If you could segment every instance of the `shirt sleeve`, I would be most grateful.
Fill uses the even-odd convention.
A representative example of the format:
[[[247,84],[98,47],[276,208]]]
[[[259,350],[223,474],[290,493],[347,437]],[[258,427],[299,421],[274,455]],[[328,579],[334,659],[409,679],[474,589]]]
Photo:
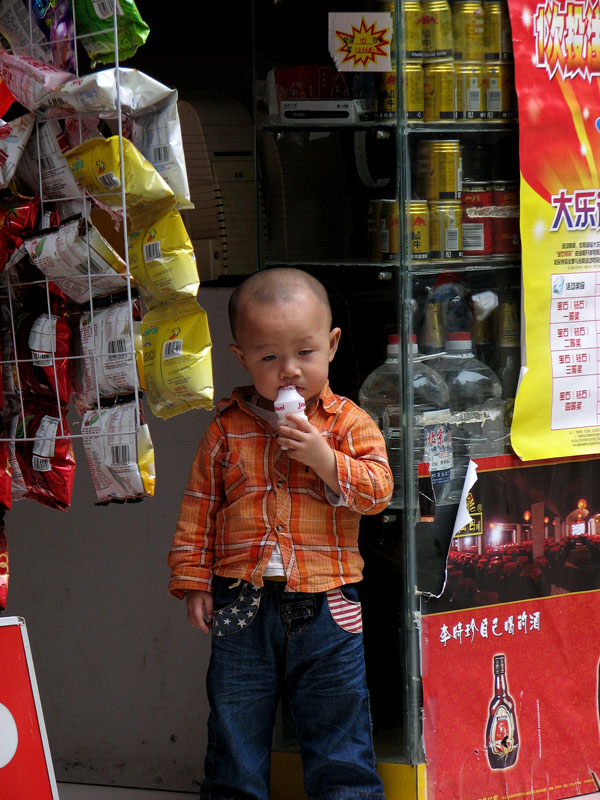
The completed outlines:
[[[171,575],[169,590],[175,597],[182,598],[190,590],[201,590],[210,591],[215,553],[215,518],[225,499],[222,464],[224,441],[217,426],[213,421],[204,437],[195,456],[182,501],[177,526],[168,558]]]
[[[354,407],[349,415],[349,423],[334,450],[337,462],[338,478],[345,503],[349,508],[361,514],[377,514],[384,510],[391,498],[393,490],[393,477],[389,464],[384,439],[379,429],[371,418],[358,407]]]

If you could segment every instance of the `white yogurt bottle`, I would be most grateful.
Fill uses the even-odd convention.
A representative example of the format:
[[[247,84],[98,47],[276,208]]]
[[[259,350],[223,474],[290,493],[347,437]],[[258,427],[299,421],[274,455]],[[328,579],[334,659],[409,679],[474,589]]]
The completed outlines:
[[[281,387],[274,403],[274,410],[277,416],[279,425],[286,424],[291,424],[291,421],[287,420],[287,414],[297,414],[307,419],[305,411],[306,403],[294,385]],[[285,446],[281,449],[287,449]]]

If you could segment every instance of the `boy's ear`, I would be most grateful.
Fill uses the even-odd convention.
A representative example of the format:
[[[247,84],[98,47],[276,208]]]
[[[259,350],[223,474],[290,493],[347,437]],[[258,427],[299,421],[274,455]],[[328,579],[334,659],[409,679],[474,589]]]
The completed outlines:
[[[234,343],[229,345],[229,349],[233,352],[239,362],[244,369],[244,370],[248,371],[248,369],[244,356],[243,352],[237,344]]]
[[[330,347],[329,354],[329,363],[333,360],[337,350],[341,334],[341,329],[338,327],[331,329],[329,336],[329,343]]]

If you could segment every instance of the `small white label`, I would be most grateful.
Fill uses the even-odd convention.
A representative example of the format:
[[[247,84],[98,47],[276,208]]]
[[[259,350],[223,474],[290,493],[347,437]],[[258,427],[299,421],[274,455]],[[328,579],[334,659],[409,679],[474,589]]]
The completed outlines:
[[[131,463],[130,458],[130,447],[126,443],[121,445],[111,445],[111,462],[112,466],[123,465],[127,465]]]
[[[55,443],[60,419],[46,415],[41,419],[32,449],[33,454],[45,458],[53,458],[55,450]]]
[[[50,459],[40,457],[36,455],[32,455],[32,467],[35,471],[42,472],[46,472],[51,471],[51,466]]]
[[[160,240],[150,242],[143,244],[143,253],[145,262],[147,262],[158,259],[162,259],[162,253],[160,244]]]
[[[113,0],[93,0],[94,10],[98,19],[106,19],[113,15],[114,5]],[[122,16],[123,12],[118,0],[116,0],[116,11],[117,15]]]
[[[101,184],[107,189],[114,189],[120,187],[120,182],[111,170],[108,172],[104,173],[97,176]]]
[[[153,163],[166,163],[169,159],[169,147],[165,145],[153,147],[153,154],[152,159]]]
[[[115,339],[107,341],[107,346],[108,356],[109,360],[113,360],[120,359],[123,355],[127,353],[127,340],[122,338]]]
[[[182,355],[183,349],[183,340],[171,340],[165,342],[163,346],[163,360],[165,360]]]

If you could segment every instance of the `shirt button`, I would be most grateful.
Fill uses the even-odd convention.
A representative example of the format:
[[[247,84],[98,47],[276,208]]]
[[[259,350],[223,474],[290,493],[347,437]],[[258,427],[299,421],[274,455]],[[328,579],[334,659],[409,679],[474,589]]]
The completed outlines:
[[[282,480],[278,480],[277,485],[277,487],[278,489],[282,489],[284,485],[284,483]]]
[[[283,525],[277,525],[276,528],[277,532],[283,532]]]

